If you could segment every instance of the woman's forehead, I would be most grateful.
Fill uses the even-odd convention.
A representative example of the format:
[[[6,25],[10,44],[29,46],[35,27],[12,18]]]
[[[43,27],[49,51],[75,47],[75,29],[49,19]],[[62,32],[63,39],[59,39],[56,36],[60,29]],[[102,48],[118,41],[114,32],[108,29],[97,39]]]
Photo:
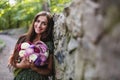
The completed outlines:
[[[43,21],[47,22],[48,21],[46,16],[38,16],[37,20]]]

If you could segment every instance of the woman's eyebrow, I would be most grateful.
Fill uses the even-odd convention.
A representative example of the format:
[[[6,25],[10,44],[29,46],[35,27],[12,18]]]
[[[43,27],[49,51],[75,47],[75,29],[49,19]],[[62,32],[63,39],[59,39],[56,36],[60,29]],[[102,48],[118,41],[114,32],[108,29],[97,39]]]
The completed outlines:
[[[40,21],[46,23],[48,22],[45,20]]]

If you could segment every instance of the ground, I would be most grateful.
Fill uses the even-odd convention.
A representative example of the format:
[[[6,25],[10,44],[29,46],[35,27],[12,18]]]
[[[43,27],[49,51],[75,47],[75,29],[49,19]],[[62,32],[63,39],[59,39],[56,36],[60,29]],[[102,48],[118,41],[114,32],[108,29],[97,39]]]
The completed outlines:
[[[4,47],[1,53],[0,51],[0,80],[12,80],[13,78],[12,72],[10,72],[7,66],[8,60],[9,57],[13,50],[14,46],[16,42],[16,39],[11,37],[7,35],[0,35],[0,39],[4,40],[6,44],[5,49]]]

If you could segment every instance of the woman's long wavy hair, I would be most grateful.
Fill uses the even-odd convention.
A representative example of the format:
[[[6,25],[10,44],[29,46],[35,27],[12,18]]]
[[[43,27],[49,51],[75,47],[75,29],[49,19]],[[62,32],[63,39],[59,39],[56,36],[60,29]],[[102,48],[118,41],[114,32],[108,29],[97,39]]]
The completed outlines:
[[[27,33],[26,34],[21,36],[17,42],[15,47],[14,50],[13,55],[10,61],[12,66],[15,66],[16,60],[18,59],[18,55],[17,52],[18,54],[17,45],[23,42],[28,41],[33,42],[33,41],[36,37],[37,34],[35,33],[34,24],[38,17],[41,16],[46,16],[48,21],[46,31],[41,34],[41,39],[40,40],[44,41],[42,42],[53,41],[53,28],[54,24],[53,17],[49,14],[51,13],[44,11],[42,11],[38,13],[34,18],[32,24],[29,29]]]

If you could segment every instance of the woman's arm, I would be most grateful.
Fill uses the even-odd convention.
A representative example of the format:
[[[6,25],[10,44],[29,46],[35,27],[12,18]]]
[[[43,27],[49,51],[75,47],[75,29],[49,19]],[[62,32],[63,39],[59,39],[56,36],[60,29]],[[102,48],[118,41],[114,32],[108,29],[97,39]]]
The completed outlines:
[[[20,63],[17,62],[15,67],[18,68],[30,68],[30,63],[28,59],[29,58],[23,57]]]
[[[13,54],[10,54],[10,55],[8,59],[8,65],[11,65],[12,63],[13,58]]]
[[[36,67],[33,62],[30,67],[30,68],[35,71],[42,75],[50,75],[52,71],[53,65],[53,54],[50,54],[49,58],[48,59],[48,64],[47,68],[43,68],[45,69],[41,68],[41,69]]]
[[[18,49],[18,44],[21,44],[19,43],[24,42],[26,37],[24,36],[26,35],[23,35],[19,37],[16,43],[13,51],[8,59],[8,66],[11,66],[16,67],[16,60],[18,52],[17,47]]]

